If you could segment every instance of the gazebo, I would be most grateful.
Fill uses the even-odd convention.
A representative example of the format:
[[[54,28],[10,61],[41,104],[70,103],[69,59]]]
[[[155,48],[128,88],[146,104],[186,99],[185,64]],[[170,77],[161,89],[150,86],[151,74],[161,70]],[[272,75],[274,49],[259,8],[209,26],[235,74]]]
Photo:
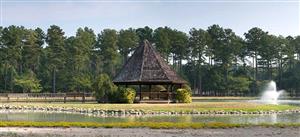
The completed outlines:
[[[128,87],[128,85],[136,85],[138,90],[137,91],[137,102],[155,102],[168,101],[166,102],[174,101],[175,91],[174,92],[175,87],[180,87],[187,82],[178,76],[174,70],[167,64],[161,56],[151,44],[147,40],[143,40],[145,41],[138,47],[137,47],[132,55],[125,64],[121,70],[116,76],[113,80],[113,83],[119,86],[122,85]],[[152,91],[153,86],[157,86],[164,87],[164,91]]]

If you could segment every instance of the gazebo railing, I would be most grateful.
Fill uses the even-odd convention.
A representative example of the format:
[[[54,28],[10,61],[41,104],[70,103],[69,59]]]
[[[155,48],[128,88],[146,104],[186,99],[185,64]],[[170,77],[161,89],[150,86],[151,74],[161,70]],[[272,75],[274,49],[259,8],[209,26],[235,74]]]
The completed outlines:
[[[141,92],[142,101],[143,100],[148,100],[146,99],[151,100],[158,100],[163,99],[161,100],[166,100],[170,99],[170,98],[172,94],[168,92]],[[139,94],[138,92],[137,94]]]

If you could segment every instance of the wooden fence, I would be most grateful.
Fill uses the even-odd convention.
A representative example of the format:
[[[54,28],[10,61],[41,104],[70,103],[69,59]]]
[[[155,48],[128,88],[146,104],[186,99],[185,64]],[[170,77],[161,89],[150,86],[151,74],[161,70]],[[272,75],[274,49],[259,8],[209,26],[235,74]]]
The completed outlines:
[[[92,93],[0,93],[0,102],[62,102],[66,103],[67,102],[82,102],[82,103],[94,101],[96,100]]]

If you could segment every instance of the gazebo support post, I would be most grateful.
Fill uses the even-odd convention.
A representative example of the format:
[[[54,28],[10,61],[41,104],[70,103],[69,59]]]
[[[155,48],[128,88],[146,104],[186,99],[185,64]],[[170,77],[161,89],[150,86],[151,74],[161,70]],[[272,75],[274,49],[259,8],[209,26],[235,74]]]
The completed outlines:
[[[141,85],[139,83],[139,96],[140,102],[142,99],[142,94],[141,89]]]
[[[169,98],[170,94],[169,95],[170,91],[169,93],[170,90],[170,85],[167,85],[167,99],[169,103],[170,96]]]
[[[174,96],[173,88],[173,84],[171,84],[171,101],[174,102],[175,94]]]
[[[151,83],[149,86],[149,93],[150,91],[149,96],[150,101],[152,98],[151,94],[152,96],[151,88]]]

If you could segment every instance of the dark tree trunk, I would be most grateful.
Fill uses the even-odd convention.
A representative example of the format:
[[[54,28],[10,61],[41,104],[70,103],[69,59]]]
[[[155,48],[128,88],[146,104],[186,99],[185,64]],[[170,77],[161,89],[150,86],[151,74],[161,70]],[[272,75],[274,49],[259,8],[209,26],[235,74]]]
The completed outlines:
[[[7,77],[8,79],[7,72],[7,64],[5,64],[4,73],[4,89],[6,92],[7,88]]]
[[[52,74],[53,72],[52,83],[52,92],[55,93],[56,91],[56,69],[55,68],[51,71],[53,71]]]
[[[257,52],[255,52],[255,80],[257,80],[258,75],[258,71],[257,58]]]

